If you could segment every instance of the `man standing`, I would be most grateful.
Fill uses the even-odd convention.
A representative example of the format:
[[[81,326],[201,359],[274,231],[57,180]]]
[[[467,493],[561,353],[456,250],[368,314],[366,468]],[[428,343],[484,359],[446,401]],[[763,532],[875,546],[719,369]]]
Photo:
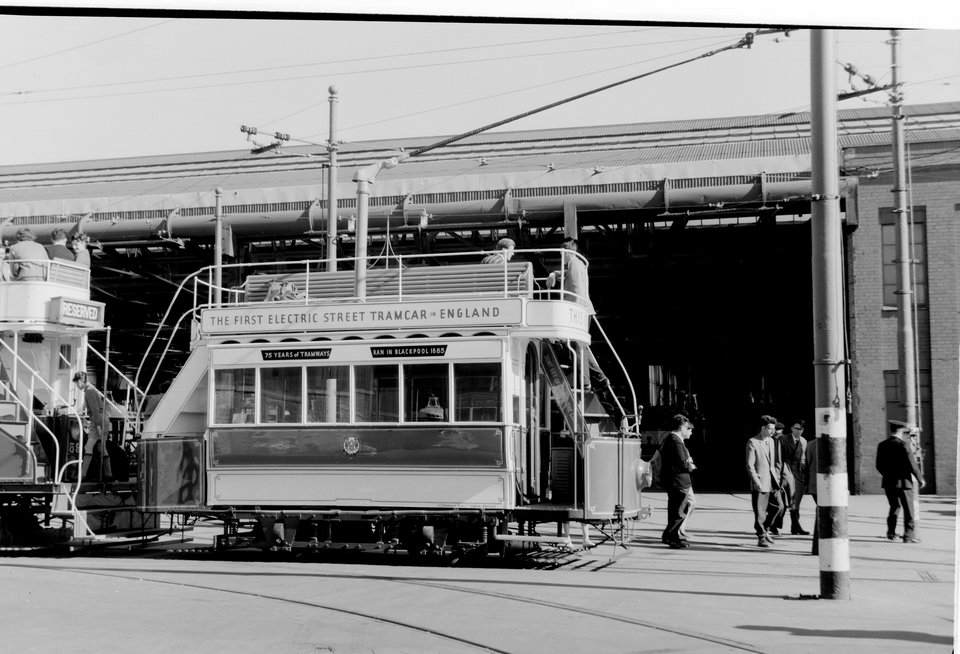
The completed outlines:
[[[759,432],[748,440],[746,448],[746,465],[751,484],[751,500],[754,516],[754,526],[758,539],[758,547],[768,548],[773,541],[769,531],[781,508],[778,497],[782,481],[777,477],[778,463],[772,437],[775,432],[777,421],[773,416],[764,415],[759,418]]]
[[[807,443],[803,436],[805,424],[804,420],[797,420],[792,423],[790,434],[782,436],[781,443],[781,452],[785,468],[789,470],[792,481],[792,486],[787,502],[789,508],[791,524],[791,535],[806,535],[810,534],[800,526],[799,515],[799,507],[807,486],[805,455]]]
[[[895,420],[889,420],[890,437],[879,443],[877,450],[876,467],[882,477],[882,485],[888,501],[889,509],[887,520],[887,538],[894,541],[897,537],[896,530],[900,509],[903,508],[904,526],[903,543],[916,543],[920,541],[914,536],[915,520],[913,511],[916,492],[926,484],[915,457],[911,453],[903,438],[913,430],[905,423]]]
[[[682,536],[680,532],[683,525],[695,505],[690,474],[696,467],[684,443],[692,434],[693,425],[684,414],[676,414],[670,420],[668,425],[672,430],[664,439],[660,447],[660,485],[664,487],[667,493],[667,523],[662,535],[662,541],[673,549],[682,549],[688,547],[688,543]]]
[[[88,380],[85,372],[77,372],[72,379],[83,396],[83,403],[87,413],[89,426],[87,431],[81,471],[81,480],[86,477],[95,455],[99,453],[104,463],[103,467],[99,466],[101,481],[106,473],[109,477],[109,470],[104,470],[107,466],[109,461],[105,449],[97,449],[98,443],[103,448],[102,429],[104,417],[104,404],[101,394]]]
[[[75,261],[74,253],[67,247],[67,233],[61,228],[55,228],[51,234],[52,244],[45,246],[46,251],[50,259],[60,259],[70,261]]]

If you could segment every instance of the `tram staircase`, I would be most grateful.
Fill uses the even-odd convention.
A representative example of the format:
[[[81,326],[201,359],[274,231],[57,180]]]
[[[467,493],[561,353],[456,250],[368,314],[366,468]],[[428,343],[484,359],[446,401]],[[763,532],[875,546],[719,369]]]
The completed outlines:
[[[604,433],[618,432],[618,428],[611,416],[611,411],[593,388],[576,388],[571,384],[568,375],[569,366],[562,364],[558,353],[563,351],[564,346],[558,343],[553,343],[548,347],[544,348],[541,360],[541,367],[563,416],[567,428],[570,433],[579,436],[598,436]]]

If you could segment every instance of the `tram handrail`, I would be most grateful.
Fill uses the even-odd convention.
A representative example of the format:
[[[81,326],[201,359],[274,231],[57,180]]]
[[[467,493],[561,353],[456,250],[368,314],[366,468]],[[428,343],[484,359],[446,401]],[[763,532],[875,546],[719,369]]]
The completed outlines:
[[[0,339],[0,344],[5,349],[17,360],[18,366],[22,366],[29,371],[31,378],[31,386],[37,379],[50,392],[53,399],[59,402],[75,416],[79,425],[79,431],[80,439],[78,449],[82,453],[83,449],[84,432],[78,411],[49,384],[45,381],[38,371],[34,369],[8,344]],[[23,409],[28,418],[28,425],[27,432],[29,445],[32,441],[33,425],[38,424],[49,434],[54,444],[56,457],[53,463],[54,475],[54,483],[61,483],[63,473],[70,464],[78,461],[69,461],[65,462],[62,468],[59,467],[59,445],[53,432],[42,422],[35,423],[32,407],[27,407],[8,384],[10,382],[3,382],[4,386],[17,404]],[[78,470],[78,487],[80,480],[80,475]],[[78,462],[82,464],[82,454]]]
[[[530,276],[530,288],[521,292],[526,293],[536,290],[550,297],[569,300],[590,306],[590,300],[564,288],[569,267],[566,257],[571,256],[577,257],[587,267],[590,263],[579,253],[563,248],[545,249],[517,249],[514,253],[532,255],[525,260],[515,257],[509,262],[505,261],[485,265],[503,267],[503,285],[497,293],[509,297],[521,291],[510,287],[512,281],[509,274],[510,263],[531,263],[545,255],[555,256],[559,262],[557,269],[561,281],[558,289],[546,288],[546,277]],[[324,263],[311,258],[292,261],[249,262],[223,265],[220,270],[237,271],[239,278],[243,280],[256,273],[281,275],[304,274],[302,291],[303,297],[295,300],[285,300],[291,304],[307,305],[318,300],[310,297],[311,284],[315,281],[312,274],[326,272]],[[194,273],[195,308],[199,308],[202,295],[196,287],[201,283],[207,287],[205,306],[243,306],[256,303],[245,299],[243,288],[229,287],[215,284],[215,266],[208,266]],[[389,258],[397,260],[397,299],[402,300],[408,294],[404,271],[421,270],[423,266],[413,266],[410,262],[451,261],[478,264],[478,257],[489,255],[490,251],[472,251],[435,254],[394,255]],[[355,268],[358,259],[353,256],[338,260],[338,264],[348,266],[339,272],[348,272],[350,263]],[[343,296],[336,299],[348,302],[360,300],[360,296]],[[221,300],[219,304],[217,294],[230,294],[225,302]]]
[[[134,381],[108,360],[106,356],[95,348],[88,342],[88,350],[101,359],[109,369],[119,376],[122,380],[126,382],[126,394],[123,405],[124,409],[124,417],[123,434],[126,434],[129,425],[130,399],[131,391],[133,394],[134,406],[140,406],[141,401],[145,399],[146,394],[135,385]],[[120,407],[117,403],[111,400],[104,395],[104,400],[112,404],[116,407]],[[138,401],[138,393],[140,397]]]
[[[151,351],[158,338],[180,295],[189,282],[193,281],[194,307],[190,312],[195,311],[197,294],[196,281],[205,269],[202,268],[186,276],[178,286],[164,315],[161,319],[150,342],[146,348],[134,378],[134,385],[139,388],[140,375]],[[153,375],[147,385],[143,387],[144,397],[138,407],[137,413],[138,419],[137,427],[139,430],[139,422],[146,396],[159,368],[159,360]],[[176,332],[175,328],[171,333],[170,341]],[[169,343],[165,351],[169,350]]]
[[[610,340],[597,317],[593,315],[593,321],[621,369],[625,378],[632,397],[633,415],[637,415],[638,411],[638,405],[636,393],[630,376],[623,362]],[[613,398],[621,412],[626,413],[615,394],[613,394]],[[634,427],[638,427],[637,423]]]
[[[39,281],[62,284],[82,288],[89,288],[90,267],[65,260],[48,258],[43,260],[31,259],[6,259],[3,263],[10,266],[22,264],[27,264],[42,271],[42,277],[28,277],[24,278],[11,274],[10,279],[2,281],[10,283],[17,283],[27,281]]]
[[[169,351],[172,344],[174,336],[181,327],[181,324],[185,317],[198,313],[196,308],[191,308],[183,313],[177,321],[173,328],[162,353],[161,353],[153,372],[145,388],[148,390],[153,383],[164,359]],[[135,428],[139,434],[142,427],[141,422],[144,408],[147,397],[146,391],[143,397],[137,407],[136,414],[136,421]],[[146,359],[149,347],[141,363],[141,368]],[[151,343],[155,342],[157,335],[155,334],[154,339]]]

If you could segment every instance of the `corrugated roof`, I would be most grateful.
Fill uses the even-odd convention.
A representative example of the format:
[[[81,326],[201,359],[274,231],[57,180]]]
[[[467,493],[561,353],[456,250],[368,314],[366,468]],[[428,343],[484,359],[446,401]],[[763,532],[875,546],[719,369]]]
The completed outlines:
[[[597,169],[781,157],[809,156],[810,148],[809,112],[689,120],[486,133],[437,149],[384,173],[383,178],[396,179],[453,176],[486,166],[487,171],[512,172],[550,167]],[[209,193],[212,186],[241,189],[323,186],[322,169],[327,154],[313,146],[285,147],[282,153],[253,156],[247,150],[22,166],[0,167],[0,203],[79,198],[112,198]],[[960,140],[960,102],[905,106],[908,144]],[[890,141],[890,108],[877,107],[840,110],[838,118],[839,143],[843,149],[888,145]],[[443,137],[423,137],[344,144],[340,151],[341,179],[346,179],[348,170],[385,158],[402,147],[409,151],[440,141]]]

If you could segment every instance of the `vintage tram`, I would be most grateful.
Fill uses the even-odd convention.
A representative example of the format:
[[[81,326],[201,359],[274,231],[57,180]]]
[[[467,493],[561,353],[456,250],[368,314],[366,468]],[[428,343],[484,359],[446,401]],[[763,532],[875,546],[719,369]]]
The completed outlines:
[[[510,540],[570,543],[570,522],[616,530],[642,517],[640,490],[647,465],[640,458],[639,410],[633,398],[626,410],[615,395],[602,400],[589,375],[592,304],[564,289],[565,259],[560,250],[519,252],[514,260],[480,264],[477,254],[394,256],[374,268],[327,270],[321,261],[208,268],[196,278],[192,354],[143,427],[142,442],[143,506],[158,510],[216,515],[225,522],[219,545],[255,544],[262,547],[320,547],[333,544],[396,548],[416,553],[457,549],[499,550]],[[533,261],[548,269],[554,259],[562,282],[552,289],[534,275]],[[557,523],[557,533],[544,534],[530,528],[539,523]],[[229,291],[217,279],[235,280]]]
[[[84,391],[72,382],[77,374],[96,369],[94,377],[104,383],[112,375],[122,375],[109,361],[109,352],[102,353],[89,346],[88,337],[91,331],[104,329],[104,304],[90,299],[90,267],[59,259],[0,263],[0,465],[0,548],[16,551],[66,543],[91,543],[108,534],[114,539],[127,532],[141,536],[155,525],[156,516],[140,512],[129,454],[123,449],[128,418],[125,399],[114,400],[92,386],[86,393],[100,409],[92,419],[98,422],[92,426],[84,408]],[[87,438],[91,432],[99,436],[98,442]],[[17,274],[29,268],[31,275]]]
[[[54,541],[91,542],[159,531],[163,516],[211,520],[223,527],[215,541],[218,548],[251,546],[271,549],[341,547],[395,549],[418,554],[449,551],[501,551],[512,541],[572,546],[570,523],[615,534],[646,516],[640,492],[650,474],[640,455],[639,410],[625,370],[618,371],[629,401],[599,391],[590,373],[592,305],[563,284],[571,251],[530,249],[498,263],[481,263],[477,253],[393,256],[372,268],[343,259],[337,271],[318,261],[213,266],[194,273],[181,287],[195,299],[177,324],[191,329],[190,355],[156,404],[139,391],[116,406],[123,419],[111,432],[117,445],[136,445],[136,471],[120,479],[78,478],[85,429],[76,408],[78,391],[67,382],[75,371],[88,370],[86,332],[103,328],[103,306],[89,301],[88,277],[66,288],[54,279],[54,269],[75,269],[68,263],[50,262],[43,292],[4,282],[3,364],[16,372],[4,384],[5,395],[17,401],[14,416],[29,423],[21,432],[0,424],[0,492],[7,545]],[[532,264],[542,271],[555,267],[561,283],[551,289]],[[89,308],[82,311],[52,309],[70,301]],[[15,314],[21,305],[31,307],[29,316]]]

